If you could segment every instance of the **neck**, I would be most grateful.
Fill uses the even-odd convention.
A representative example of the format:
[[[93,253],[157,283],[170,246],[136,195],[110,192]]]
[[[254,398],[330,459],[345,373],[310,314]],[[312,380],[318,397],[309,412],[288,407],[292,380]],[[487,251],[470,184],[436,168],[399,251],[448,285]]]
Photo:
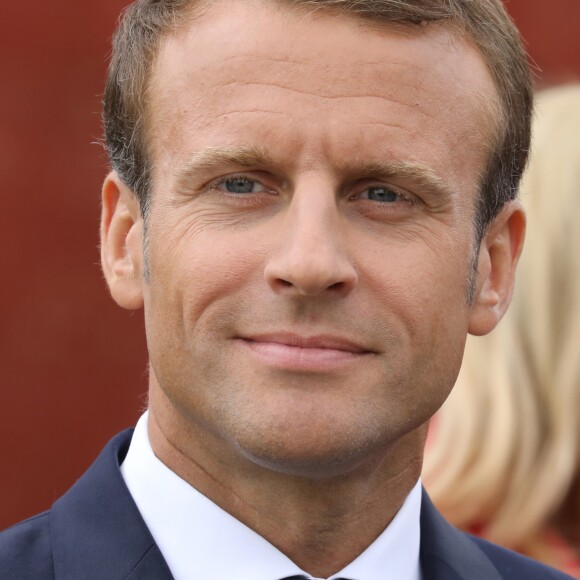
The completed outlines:
[[[275,472],[253,463],[224,447],[222,442],[204,433],[201,438],[182,417],[182,424],[173,417],[168,422],[163,413],[152,407],[149,413],[148,433],[154,453],[168,467],[211,500],[271,543],[304,570],[316,577],[327,577],[339,571],[361,554],[386,528],[398,511],[420,475],[425,427],[412,432],[383,453],[371,457],[347,473],[325,477],[298,476]]]

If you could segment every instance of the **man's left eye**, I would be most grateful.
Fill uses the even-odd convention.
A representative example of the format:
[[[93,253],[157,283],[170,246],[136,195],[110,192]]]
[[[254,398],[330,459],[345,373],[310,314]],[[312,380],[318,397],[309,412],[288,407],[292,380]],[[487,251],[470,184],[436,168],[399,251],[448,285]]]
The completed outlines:
[[[257,181],[243,177],[226,178],[217,185],[218,188],[234,194],[246,194],[259,192],[265,190],[264,186]]]
[[[391,189],[387,187],[383,186],[376,186],[374,187],[370,187],[366,189],[362,192],[361,197],[374,201],[386,203],[391,203],[399,201],[405,201],[405,199],[402,195]]]

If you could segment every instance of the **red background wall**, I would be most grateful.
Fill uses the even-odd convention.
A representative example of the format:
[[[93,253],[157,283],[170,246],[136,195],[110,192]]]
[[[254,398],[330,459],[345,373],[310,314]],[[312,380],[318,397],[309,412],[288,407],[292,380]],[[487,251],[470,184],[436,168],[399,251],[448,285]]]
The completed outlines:
[[[45,509],[76,480],[112,434],[134,423],[145,403],[146,379],[146,354],[142,316],[120,310],[109,297],[100,273],[97,240],[100,186],[108,164],[98,141],[101,135],[99,102],[104,80],[109,41],[117,17],[126,0],[26,2],[4,2],[2,9],[3,32],[0,41],[0,269],[2,276],[0,294],[0,528]],[[506,3],[527,41],[530,54],[539,67],[538,85],[580,79],[580,2],[576,0],[512,0]]]

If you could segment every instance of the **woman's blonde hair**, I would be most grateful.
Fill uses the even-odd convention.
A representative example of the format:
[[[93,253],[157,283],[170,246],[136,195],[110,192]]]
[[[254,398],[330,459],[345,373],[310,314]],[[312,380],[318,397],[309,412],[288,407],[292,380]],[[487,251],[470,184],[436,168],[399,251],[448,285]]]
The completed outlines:
[[[504,320],[492,334],[481,338],[469,337],[463,365],[455,389],[435,419],[427,450],[423,478],[432,498],[447,518],[460,527],[472,530],[494,541],[538,556],[538,537],[551,521],[562,516],[560,509],[570,493],[580,494],[580,490],[571,490],[580,471],[580,85],[548,90],[539,96],[533,135],[531,161],[522,183],[522,201],[528,213],[528,229],[512,304]]]

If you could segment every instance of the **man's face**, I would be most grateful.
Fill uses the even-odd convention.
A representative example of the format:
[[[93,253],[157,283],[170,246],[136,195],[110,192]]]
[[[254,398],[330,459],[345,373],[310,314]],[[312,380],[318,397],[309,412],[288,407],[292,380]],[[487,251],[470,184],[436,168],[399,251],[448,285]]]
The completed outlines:
[[[426,422],[448,395],[458,371],[472,311],[467,299],[474,249],[473,210],[493,123],[486,104],[495,101],[494,87],[480,56],[472,46],[445,27],[377,28],[347,15],[311,14],[266,3],[217,2],[200,18],[164,40],[154,70],[147,125],[154,166],[152,202],[148,225],[149,279],[143,286],[153,409],[159,402],[201,437],[207,435],[252,462],[283,472],[324,475],[346,471],[385,450]]]

